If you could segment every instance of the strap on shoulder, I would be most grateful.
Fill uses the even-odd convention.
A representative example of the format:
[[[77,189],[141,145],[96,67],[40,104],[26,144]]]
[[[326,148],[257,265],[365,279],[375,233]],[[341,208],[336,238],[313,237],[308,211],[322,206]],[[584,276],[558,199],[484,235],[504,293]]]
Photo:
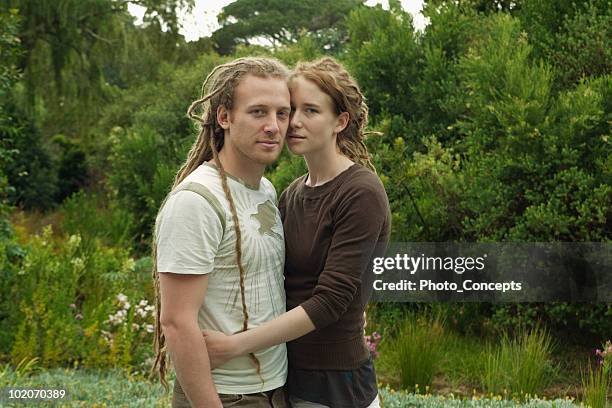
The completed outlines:
[[[226,223],[225,212],[222,206],[219,201],[211,191],[206,187],[202,184],[195,182],[190,182],[180,186],[176,189],[171,192],[171,195],[173,195],[180,191],[190,191],[195,193],[199,195],[207,201],[212,206],[220,221],[222,226],[223,231],[225,231]]]

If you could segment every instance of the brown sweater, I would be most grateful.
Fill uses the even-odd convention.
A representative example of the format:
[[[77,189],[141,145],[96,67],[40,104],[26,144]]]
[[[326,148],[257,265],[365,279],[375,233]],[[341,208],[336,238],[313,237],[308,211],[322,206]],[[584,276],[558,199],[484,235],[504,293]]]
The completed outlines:
[[[284,226],[286,246],[285,283],[288,310],[301,305],[314,323],[316,330],[287,344],[289,363],[293,368],[328,370],[353,370],[361,366],[370,356],[363,337],[364,310],[372,289],[361,285],[363,277],[372,273],[368,268],[368,264],[374,256],[380,256],[381,244],[388,243],[390,227],[390,213],[388,199],[380,179],[372,172],[361,165],[355,164],[324,185],[311,187],[305,185],[306,175],[295,180],[280,196],[279,207]]]

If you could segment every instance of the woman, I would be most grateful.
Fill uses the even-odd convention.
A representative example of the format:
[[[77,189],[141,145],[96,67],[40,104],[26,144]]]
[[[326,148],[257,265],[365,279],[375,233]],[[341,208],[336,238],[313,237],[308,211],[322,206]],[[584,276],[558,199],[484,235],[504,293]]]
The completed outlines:
[[[208,331],[204,333],[212,364],[218,364],[228,359],[287,341],[289,368],[287,387],[293,407],[367,408],[379,406],[374,368],[363,337],[364,313],[371,287],[361,282],[371,274],[367,267],[373,257],[378,256],[389,238],[390,218],[388,200],[381,182],[375,173],[363,140],[367,117],[367,107],[356,83],[342,66],[329,57],[314,62],[298,64],[290,78],[292,115],[286,141],[291,152],[304,156],[309,173],[294,181],[281,195],[279,205],[285,233],[286,252],[285,279],[288,312],[258,327],[230,336]]]

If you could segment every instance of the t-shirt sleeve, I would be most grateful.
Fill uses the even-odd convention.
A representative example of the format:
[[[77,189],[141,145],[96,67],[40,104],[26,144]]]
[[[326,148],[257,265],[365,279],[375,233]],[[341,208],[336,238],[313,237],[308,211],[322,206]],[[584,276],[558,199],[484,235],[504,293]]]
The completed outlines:
[[[207,199],[192,191],[179,191],[168,199],[158,217],[156,226],[157,264],[157,272],[169,272],[181,274],[207,274],[213,270],[215,257],[223,235],[223,225],[217,213]]]
[[[332,238],[325,264],[313,292],[313,296],[301,304],[317,329],[322,328],[338,320],[347,310],[360,287],[363,276],[366,271],[369,261],[377,246],[381,233],[387,224],[389,211],[385,193],[375,188],[361,186],[347,194],[339,204],[336,211]]]

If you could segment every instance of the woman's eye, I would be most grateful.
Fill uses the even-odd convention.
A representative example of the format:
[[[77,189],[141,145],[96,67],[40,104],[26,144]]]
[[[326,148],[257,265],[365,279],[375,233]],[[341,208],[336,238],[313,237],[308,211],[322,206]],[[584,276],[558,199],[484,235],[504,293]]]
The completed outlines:
[[[317,110],[313,108],[306,108],[306,112],[309,113],[317,113]]]

